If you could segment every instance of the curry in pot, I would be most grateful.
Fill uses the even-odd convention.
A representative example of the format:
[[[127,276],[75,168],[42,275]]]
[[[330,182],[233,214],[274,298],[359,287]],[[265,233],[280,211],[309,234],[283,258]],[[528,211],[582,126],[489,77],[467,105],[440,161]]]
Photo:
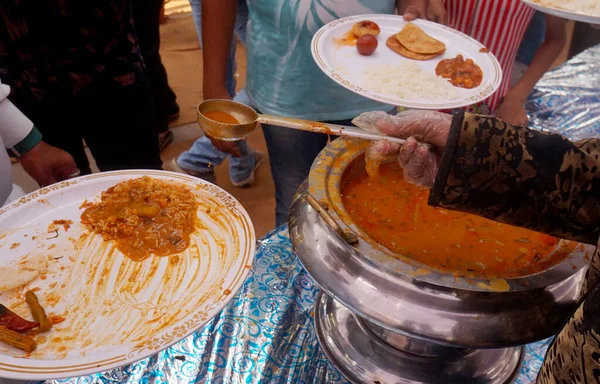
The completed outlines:
[[[543,271],[563,260],[570,253],[566,246],[553,253],[559,240],[544,234],[496,222],[474,215],[432,207],[427,204],[430,191],[418,188],[403,179],[401,168],[395,162],[380,166],[379,177],[370,178],[365,171],[350,179],[342,188],[342,200],[345,208],[352,219],[369,237],[393,252],[433,268],[458,275],[491,278],[508,278],[524,276]]]

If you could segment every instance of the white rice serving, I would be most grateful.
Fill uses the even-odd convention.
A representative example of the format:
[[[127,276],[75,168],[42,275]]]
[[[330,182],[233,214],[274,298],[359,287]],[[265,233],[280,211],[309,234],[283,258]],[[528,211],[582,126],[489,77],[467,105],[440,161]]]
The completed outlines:
[[[534,1],[544,6],[558,8],[574,12],[583,14],[596,16],[600,16],[600,0],[536,0]]]
[[[385,64],[377,64],[365,66],[363,70],[362,86],[373,92],[400,99],[411,100],[421,99],[430,101],[453,100],[458,99],[458,93],[455,87],[446,80],[438,76],[434,73],[427,72],[415,63],[405,63],[397,65]]]

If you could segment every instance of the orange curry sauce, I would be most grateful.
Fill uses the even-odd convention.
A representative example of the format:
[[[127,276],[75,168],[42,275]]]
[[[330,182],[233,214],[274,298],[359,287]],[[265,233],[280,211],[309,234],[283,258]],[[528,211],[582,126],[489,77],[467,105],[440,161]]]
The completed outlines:
[[[480,67],[471,59],[464,60],[463,56],[459,54],[455,58],[442,60],[438,64],[435,69],[436,75],[448,79],[450,83],[457,87],[465,88],[469,89],[477,87],[481,84],[483,77],[483,73]]]
[[[353,32],[354,31],[350,30],[345,33],[341,38],[335,38],[334,41],[335,45],[339,47],[346,46],[356,46],[356,45],[358,38]]]
[[[239,120],[229,113],[217,110],[211,110],[204,113],[205,117],[211,120],[222,123],[229,124],[239,124]]]
[[[125,181],[114,186],[102,193],[101,201],[90,206],[81,214],[81,221],[88,229],[101,235],[107,241],[113,240],[120,251],[125,255],[136,261],[144,260],[152,254],[158,256],[164,256],[179,253],[187,249],[190,243],[190,236],[195,230],[198,204],[193,193],[183,184],[146,177]]]
[[[399,166],[395,163],[381,165],[379,179],[372,179],[365,172],[350,181],[343,187],[342,198],[344,206],[355,223],[371,238],[394,252],[431,267],[464,276],[508,278],[528,275],[542,271],[563,260],[569,252],[562,248],[550,256],[558,241],[556,238],[536,232],[495,222],[484,218],[460,212],[430,207],[427,203],[429,191],[415,187],[404,180]]]

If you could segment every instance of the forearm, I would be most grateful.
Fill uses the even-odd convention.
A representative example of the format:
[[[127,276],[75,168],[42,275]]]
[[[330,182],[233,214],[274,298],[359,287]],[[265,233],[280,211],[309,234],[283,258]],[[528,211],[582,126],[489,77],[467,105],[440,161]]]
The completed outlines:
[[[536,53],[530,65],[523,75],[509,92],[507,97],[512,97],[524,103],[536,84],[552,65],[558,57],[565,45],[566,41],[566,21],[562,19],[551,16],[547,16],[547,31],[545,40]]]
[[[596,139],[573,143],[558,134],[548,134],[512,126],[494,118],[470,114],[459,114],[454,117],[453,125],[429,202],[432,205],[469,212],[495,220],[586,243],[595,244],[600,234],[600,141]]]
[[[209,95],[216,90],[224,88],[226,81],[226,71],[234,28],[237,11],[237,0],[203,0],[202,7],[202,36],[203,58],[203,84],[204,94]]]

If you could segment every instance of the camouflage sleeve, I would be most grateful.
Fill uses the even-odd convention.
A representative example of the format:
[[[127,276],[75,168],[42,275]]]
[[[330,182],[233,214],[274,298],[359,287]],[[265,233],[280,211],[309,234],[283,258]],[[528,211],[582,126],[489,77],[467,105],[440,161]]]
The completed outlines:
[[[600,139],[591,139],[572,143],[561,135],[544,133],[510,125],[494,118],[456,111],[449,137],[436,180],[430,194],[429,204],[472,213],[502,222],[524,227],[584,243],[597,244],[600,233]]]
[[[582,299],[573,315],[554,339],[546,354],[545,358],[537,379],[537,384],[587,383],[600,383],[600,284]]]

